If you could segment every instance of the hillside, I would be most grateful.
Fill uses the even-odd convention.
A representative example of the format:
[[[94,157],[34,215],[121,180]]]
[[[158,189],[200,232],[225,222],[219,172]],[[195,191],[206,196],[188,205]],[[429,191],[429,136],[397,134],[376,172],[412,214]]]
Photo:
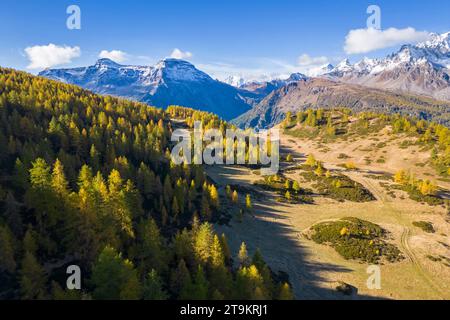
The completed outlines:
[[[229,202],[205,174],[202,166],[178,166],[171,163],[169,148],[173,123],[170,117],[183,114],[183,121],[201,120],[205,126],[225,126],[216,115],[175,107],[170,108],[168,113],[141,103],[97,95],[77,87],[12,70],[0,68],[0,240],[0,299],[97,299],[101,300],[120,299],[128,300],[143,299],[155,300],[176,299],[293,299],[288,279],[277,278],[258,251],[247,251],[244,243],[239,252],[230,251],[226,237],[215,232],[211,223],[222,220],[227,213],[224,207],[242,210],[241,204]],[[82,289],[71,291],[66,288],[66,267],[77,264],[82,272]]]
[[[368,112],[356,113],[347,108],[328,110],[322,108],[287,114],[285,120],[277,125],[281,132],[281,168],[277,176],[261,177],[259,167],[245,165],[179,166],[172,164],[169,153],[173,128],[192,128],[196,119],[206,128],[227,128],[217,115],[174,106],[164,111],[141,103],[97,95],[83,89],[8,69],[0,69],[0,145],[5,152],[0,156],[0,298],[5,299],[290,299],[448,299],[450,272],[449,248],[450,130],[445,126],[413,118]],[[65,290],[65,267],[73,264],[80,266],[85,276],[82,291]],[[381,267],[382,288],[374,291],[366,286],[367,266]]]
[[[241,127],[270,127],[280,122],[285,116],[287,112],[295,112],[317,107],[330,108],[345,106],[356,112],[371,111],[393,114],[397,113],[448,124],[450,120],[448,111],[450,107],[450,103],[440,101],[420,96],[413,95],[399,94],[377,89],[319,78],[313,78],[293,83],[270,94],[249,111],[235,119],[233,123]]]
[[[252,168],[230,166],[206,168],[207,172],[220,187],[235,186],[253,195],[253,212],[242,217],[237,215],[228,226],[221,226],[217,229],[226,234],[233,249],[243,241],[251,242],[258,247],[275,270],[284,270],[291,280],[296,297],[309,299],[449,299],[450,282],[449,237],[450,232],[449,197],[448,161],[445,170],[439,170],[438,154],[448,159],[448,128],[394,116],[366,113],[359,114],[343,109],[330,112],[324,110],[300,112],[292,115],[275,127],[281,129],[280,144],[282,155],[281,171],[276,176],[262,177]],[[381,270],[381,287],[374,290],[367,285],[369,269],[375,263]]]

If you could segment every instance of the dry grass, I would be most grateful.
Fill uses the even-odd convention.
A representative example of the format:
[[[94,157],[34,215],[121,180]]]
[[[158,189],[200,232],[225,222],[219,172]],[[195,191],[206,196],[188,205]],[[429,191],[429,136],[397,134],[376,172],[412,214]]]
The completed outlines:
[[[232,250],[236,253],[241,242],[246,241],[251,252],[259,247],[267,261],[274,271],[284,271],[288,273],[297,298],[304,299],[318,298],[327,299],[343,299],[348,298],[335,290],[336,282],[342,281],[358,288],[358,298],[426,299],[450,299],[450,268],[442,263],[429,260],[427,255],[450,256],[450,224],[445,221],[448,209],[441,207],[433,207],[415,202],[406,197],[393,199],[380,184],[380,180],[371,177],[372,172],[393,173],[400,169],[411,169],[420,177],[425,174],[434,175],[434,171],[427,166],[419,167],[415,164],[428,162],[429,152],[422,152],[414,147],[399,149],[398,144],[402,141],[394,140],[386,133],[353,142],[339,142],[327,145],[327,152],[317,152],[317,141],[303,141],[282,135],[282,146],[293,154],[297,165],[303,156],[311,153],[329,169],[344,170],[338,166],[343,160],[338,157],[343,153],[349,156],[360,170],[344,172],[352,179],[362,184],[376,196],[376,201],[365,203],[341,202],[316,196],[314,205],[276,203],[274,194],[267,191],[261,191],[265,195],[254,201],[254,216],[245,216],[241,224],[234,218],[229,226],[217,226],[218,231],[226,233]],[[330,247],[314,243],[304,236],[304,232],[318,222],[352,216],[378,224],[390,232],[390,242],[396,245],[406,257],[402,262],[381,265],[381,290],[371,290],[367,288],[366,283],[368,277],[366,264],[346,260]],[[252,183],[261,178],[253,171],[240,167],[210,167],[206,169],[210,177],[223,187],[228,184],[237,184],[254,189]],[[437,231],[433,234],[426,233],[411,224],[415,221],[430,221]],[[384,154],[385,163],[378,163],[374,161],[368,166],[363,159],[368,156],[373,159],[379,159]],[[362,151],[381,141],[387,142],[385,147],[369,151]],[[290,171],[286,176],[301,181],[297,171]],[[447,183],[440,183],[441,187],[448,187]]]

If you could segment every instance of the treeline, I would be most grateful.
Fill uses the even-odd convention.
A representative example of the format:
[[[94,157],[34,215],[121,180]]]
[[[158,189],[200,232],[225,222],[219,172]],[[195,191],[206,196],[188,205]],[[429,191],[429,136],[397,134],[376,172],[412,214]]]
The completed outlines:
[[[225,237],[216,235],[211,224],[220,213],[220,197],[215,185],[208,180],[201,166],[177,166],[170,162],[169,142],[173,124],[170,119],[173,115],[140,103],[96,95],[74,86],[67,85],[8,69],[0,69],[0,229],[0,298],[110,299],[259,298],[293,298],[289,285],[276,281],[259,253],[252,259],[244,259],[238,264],[234,264]],[[65,289],[65,270],[61,273],[60,269],[70,264],[77,264],[83,269],[83,286],[81,291],[69,291]],[[212,115],[194,112],[184,115],[191,124],[197,118],[206,123],[221,121]]]

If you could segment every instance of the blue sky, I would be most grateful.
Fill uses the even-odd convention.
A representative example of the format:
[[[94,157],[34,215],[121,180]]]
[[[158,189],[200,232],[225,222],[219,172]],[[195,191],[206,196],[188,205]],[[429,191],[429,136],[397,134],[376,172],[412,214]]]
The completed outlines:
[[[128,64],[152,64],[162,58],[170,56],[174,49],[178,48],[183,52],[191,52],[185,58],[204,70],[220,78],[228,74],[241,74],[248,77],[255,77],[301,71],[327,61],[335,64],[346,56],[355,61],[365,56],[378,57],[396,50],[398,45],[362,53],[350,54],[344,50],[346,37],[351,30],[366,28],[367,7],[374,3],[381,8],[381,29],[395,28],[402,30],[409,27],[414,28],[413,38],[423,31],[442,33],[450,30],[450,1],[435,0],[419,1],[369,1],[359,0],[335,1],[319,0],[311,1],[289,0],[268,1],[264,0],[183,1],[135,0],[124,1],[86,0],[81,1],[51,0],[2,0],[0,4],[0,65],[38,73],[39,68],[29,70],[30,58],[25,49],[35,46],[45,46],[51,43],[58,46],[78,47],[79,51],[64,63],[52,67],[68,67],[89,65],[97,60],[101,51],[119,50],[123,53],[122,62]],[[69,30],[66,26],[66,7],[75,4],[81,8],[81,30]],[[308,59],[299,64],[299,57],[306,54]]]

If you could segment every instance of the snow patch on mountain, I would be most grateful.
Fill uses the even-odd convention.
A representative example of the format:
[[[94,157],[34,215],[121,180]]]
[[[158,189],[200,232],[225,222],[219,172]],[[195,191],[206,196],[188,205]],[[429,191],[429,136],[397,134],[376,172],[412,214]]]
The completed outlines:
[[[335,67],[331,64],[324,64],[324,65],[317,67],[310,68],[305,74],[310,77],[316,77],[321,76],[325,74],[330,73],[334,68]]]
[[[384,89],[428,95],[439,99],[450,100],[450,32],[442,34],[431,34],[429,40],[415,45],[404,45],[395,53],[389,55],[382,59],[372,59],[366,58],[352,65],[347,58],[329,72],[324,74],[323,77]]]
[[[207,74],[199,70],[193,65],[186,61],[172,58],[168,58],[160,61],[154,66],[140,66],[122,65],[105,58],[97,61],[94,65],[82,68],[45,70],[38,75],[66,83],[77,85],[97,93],[118,96],[144,102],[159,107],[164,108],[172,104],[176,104],[216,113],[224,119],[229,120],[250,109],[252,105],[261,99],[257,94],[236,88],[222,82],[213,79]]]
[[[370,74],[375,75],[385,71],[393,70],[405,64],[420,65],[429,62],[442,67],[448,68],[450,64],[450,32],[441,35],[437,34],[433,34],[430,36],[430,40],[414,45],[403,45],[398,52],[390,55],[383,59],[372,59],[366,58],[352,65],[346,58],[326,74],[341,76],[351,73]]]
[[[221,82],[223,82],[232,86],[238,88],[242,87],[246,82],[246,81],[242,76],[230,75]]]

